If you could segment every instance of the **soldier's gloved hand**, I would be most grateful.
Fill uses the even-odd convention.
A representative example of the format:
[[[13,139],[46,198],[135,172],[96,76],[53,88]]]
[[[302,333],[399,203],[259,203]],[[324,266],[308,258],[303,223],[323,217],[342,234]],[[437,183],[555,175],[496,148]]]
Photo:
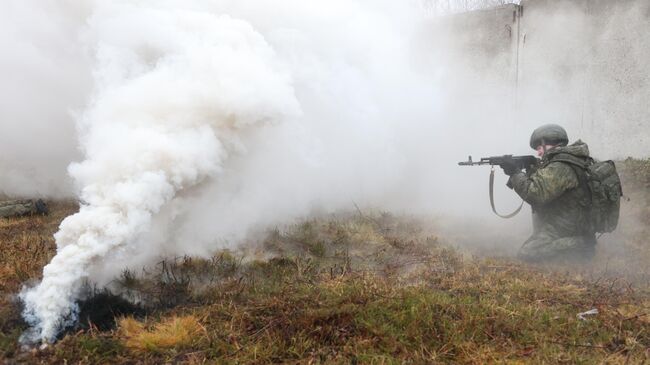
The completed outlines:
[[[505,160],[500,166],[503,170],[506,175],[511,176],[516,173],[520,171],[520,168],[516,165],[514,161],[509,160]]]

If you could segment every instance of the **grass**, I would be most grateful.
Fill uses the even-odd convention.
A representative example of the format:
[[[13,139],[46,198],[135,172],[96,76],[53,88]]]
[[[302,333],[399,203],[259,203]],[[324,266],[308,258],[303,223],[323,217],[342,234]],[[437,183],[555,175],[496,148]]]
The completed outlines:
[[[199,344],[206,331],[195,316],[189,315],[180,317],[175,316],[165,319],[161,322],[157,323],[150,329],[145,328],[145,324],[131,317],[126,317],[119,320],[118,325],[119,330],[118,335],[123,341],[125,347],[137,353],[140,352],[163,353],[168,349],[182,350]]]
[[[17,339],[24,328],[17,303],[10,299],[24,281],[37,278],[43,265],[55,250],[50,237],[60,220],[76,208],[69,203],[55,203],[50,217],[25,217],[0,222],[3,237],[12,239],[0,262],[3,278],[0,312],[0,355],[8,362],[56,364],[61,363],[184,363],[264,364],[268,363],[325,364],[482,363],[615,364],[650,363],[650,285],[636,272],[615,271],[598,260],[591,267],[527,266],[508,258],[481,258],[447,247],[429,226],[415,218],[381,213],[356,212],[300,222],[272,230],[257,243],[267,258],[228,251],[217,252],[209,259],[186,257],[170,259],[143,270],[123,272],[110,289],[121,296],[144,303],[146,316],[118,316],[115,328],[100,330],[95,325],[70,331],[60,341],[43,350],[20,351]],[[619,165],[633,205],[626,208],[626,213],[643,222],[650,171],[648,161],[628,160]],[[641,257],[649,252],[646,224],[642,235],[632,228],[620,242],[623,253]],[[577,314],[596,308],[599,313],[579,318]]]
[[[74,202],[51,202],[50,206],[52,213],[48,216],[32,216],[0,219],[0,358],[10,358],[16,355],[18,351],[17,339],[24,328],[19,309],[14,296],[26,282],[39,279],[42,274],[42,268],[53,257],[56,247],[52,236],[56,231],[60,222],[67,216],[75,212],[79,208]]]
[[[0,293],[8,293],[17,291],[26,281],[38,278],[44,265],[48,263],[55,253],[55,244],[52,235],[56,232],[61,221],[67,216],[75,212],[78,208],[76,204],[71,202],[51,202],[50,207],[52,214],[48,216],[32,216],[0,219],[0,242],[2,242],[2,250],[0,250]]]
[[[630,292],[628,286],[607,280],[595,283],[510,263],[506,266],[497,266],[497,262],[460,262],[455,271],[425,270],[416,273],[421,282],[417,284],[398,284],[395,277],[361,271],[332,276],[319,270],[300,273],[294,261],[243,264],[233,280],[224,280],[207,291],[199,291],[183,305],[160,311],[139,322],[130,318],[121,319],[117,329],[111,332],[89,332],[70,334],[51,349],[38,353],[50,362],[79,361],[82,357],[96,361],[108,358],[113,362],[136,358],[152,363],[211,361],[223,363],[317,362],[336,363],[405,363],[447,362],[476,364],[502,361],[544,363],[596,363],[606,361],[613,363],[639,363],[647,360],[650,339],[648,323],[643,315],[649,311],[647,292]],[[581,321],[576,314],[597,307],[600,313]]]

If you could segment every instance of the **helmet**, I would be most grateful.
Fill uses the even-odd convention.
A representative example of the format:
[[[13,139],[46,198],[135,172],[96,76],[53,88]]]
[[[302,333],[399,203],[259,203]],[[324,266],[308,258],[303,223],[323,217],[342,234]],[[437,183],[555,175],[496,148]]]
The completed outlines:
[[[530,144],[531,148],[535,149],[539,146],[543,144],[566,146],[568,143],[568,137],[567,133],[565,129],[559,125],[555,124],[546,124],[535,129],[532,134],[530,140]]]

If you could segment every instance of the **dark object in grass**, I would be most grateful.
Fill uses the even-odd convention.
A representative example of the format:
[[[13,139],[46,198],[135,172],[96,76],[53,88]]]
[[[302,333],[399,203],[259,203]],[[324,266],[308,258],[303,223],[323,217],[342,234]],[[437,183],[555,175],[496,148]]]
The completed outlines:
[[[27,199],[25,200],[16,200],[0,201],[0,218],[16,217],[20,217],[28,215],[49,215],[49,209],[47,205],[43,200],[39,199],[35,201],[31,199]]]
[[[79,318],[78,323],[73,330],[86,330],[92,327],[102,331],[106,331],[115,328],[116,324],[116,318],[127,316],[142,317],[147,314],[144,308],[136,304],[132,303],[117,295],[112,294],[107,290],[103,290],[92,294],[86,299],[79,303]]]

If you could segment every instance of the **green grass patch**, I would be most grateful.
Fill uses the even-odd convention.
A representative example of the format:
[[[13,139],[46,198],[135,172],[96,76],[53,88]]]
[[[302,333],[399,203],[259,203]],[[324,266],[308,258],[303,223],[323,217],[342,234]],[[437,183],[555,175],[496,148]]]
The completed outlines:
[[[63,339],[43,350],[20,351],[17,339],[24,327],[14,302],[0,308],[0,354],[9,362],[54,364],[65,363],[202,363],[247,364],[289,363],[366,364],[439,363],[479,364],[486,363],[643,363],[650,360],[650,287],[609,276],[590,278],[578,269],[561,271],[542,267],[532,267],[504,259],[466,259],[411,217],[396,217],[387,213],[357,214],[310,220],[270,231],[260,244],[266,256],[254,259],[225,250],[207,259],[188,257],[171,259],[143,269],[123,272],[112,284],[111,290],[146,307],[147,317],[118,318],[116,329],[100,331],[95,327],[68,333]],[[599,313],[580,319],[576,314],[595,308]],[[39,277],[36,269],[25,269],[28,277]],[[18,253],[3,256],[10,261],[19,257]]]

